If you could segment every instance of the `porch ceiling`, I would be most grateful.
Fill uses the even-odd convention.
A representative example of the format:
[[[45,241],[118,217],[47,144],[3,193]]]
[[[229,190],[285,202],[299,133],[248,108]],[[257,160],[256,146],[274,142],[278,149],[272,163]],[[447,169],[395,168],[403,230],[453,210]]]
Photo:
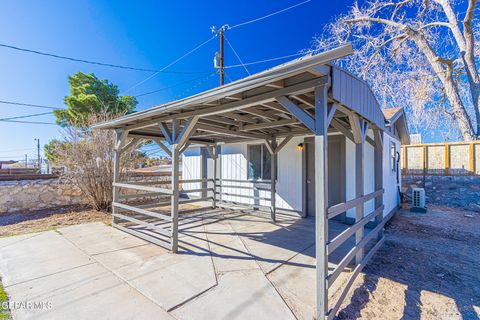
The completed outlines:
[[[299,116],[277,98],[284,97],[298,107],[298,112],[314,118],[315,114],[315,88],[324,85],[337,86],[330,91],[329,103],[335,105],[334,116],[330,130],[343,132],[342,129],[349,129],[348,114],[355,113],[370,122],[372,126],[384,129],[385,119],[377,103],[367,86],[350,76],[353,80],[346,82],[344,78],[348,78],[348,74],[327,64],[334,60],[353,53],[351,45],[347,45],[313,56],[305,57],[211,90],[183,99],[171,102],[107,122],[95,125],[94,128],[109,129],[121,129],[129,132],[129,136],[137,136],[141,138],[162,138],[181,128],[193,117],[197,117],[195,127],[189,138],[192,143],[212,143],[231,142],[311,134],[312,133]],[[352,94],[357,97],[358,101],[352,98]]]

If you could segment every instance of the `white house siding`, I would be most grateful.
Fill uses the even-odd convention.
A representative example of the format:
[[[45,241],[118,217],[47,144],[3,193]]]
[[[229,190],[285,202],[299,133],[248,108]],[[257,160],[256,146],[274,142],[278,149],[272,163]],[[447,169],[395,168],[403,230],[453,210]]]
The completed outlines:
[[[303,210],[302,209],[302,153],[297,150],[297,145],[303,141],[304,137],[298,137],[291,140],[278,154],[278,171],[276,201],[277,208],[299,211]],[[249,143],[239,143],[222,145],[219,165],[221,170],[220,175],[222,179],[243,180],[248,180],[248,161],[247,148],[248,144],[256,144],[261,143],[261,141]],[[252,190],[223,187],[222,192],[226,193],[253,196],[269,199],[271,195],[269,190],[265,191],[261,190],[256,193]],[[253,204],[257,203],[266,206],[270,206],[270,200],[256,200],[238,196],[223,195],[221,200],[231,201],[248,204]],[[244,183],[223,181],[223,185],[247,186],[252,187],[254,183],[249,181]]]
[[[384,206],[384,215],[386,215],[398,205],[398,190],[396,178],[396,173],[391,171],[390,158],[390,143],[393,142],[396,144],[396,150],[400,151],[401,146],[398,140],[385,133],[384,134],[383,165],[383,187],[385,191],[383,198]],[[356,198],[355,193],[355,144],[346,138],[346,168],[347,172],[346,177],[346,201]],[[364,153],[365,166],[364,179],[364,193],[367,194],[375,191],[374,170],[374,147],[366,142]],[[374,198],[365,204],[364,212],[365,216],[374,210]],[[347,211],[347,217],[355,218],[355,207]],[[369,130],[369,136],[373,138],[372,132]]]
[[[198,146],[194,148],[188,148],[182,155],[182,180],[187,180],[202,179],[202,159],[201,150]],[[202,187],[202,183],[182,183],[182,189],[186,190],[199,189]],[[189,196],[197,197],[201,197],[201,192],[196,192],[194,193],[188,193]]]
[[[390,143],[393,142],[396,144],[396,150],[401,153],[401,145],[399,140],[391,136],[386,133],[383,134],[384,139],[383,164],[384,162],[383,171],[383,186],[385,191],[383,200],[385,209],[384,210],[384,215],[386,215],[392,211],[399,203],[399,199],[397,179],[397,172],[393,172],[391,168],[390,161],[391,158]],[[399,182],[401,186],[401,174],[399,174]]]
[[[278,154],[278,172],[276,202],[277,208],[301,212],[303,199],[302,192],[302,154],[297,148],[298,144],[304,142],[304,137],[295,137]],[[248,181],[247,145],[262,143],[258,142],[226,144],[221,146],[221,152],[217,161],[218,170],[217,177],[222,179],[245,180],[246,182],[233,182],[223,181],[223,185],[247,186],[252,187],[254,183]],[[397,146],[397,150],[400,151],[400,142],[384,132],[383,169],[383,182],[385,191],[384,196],[385,216],[398,205],[398,191],[395,172],[392,172],[390,165],[390,142],[394,141]],[[202,157],[200,148],[190,148],[183,154],[182,169],[182,179],[200,179],[202,175]],[[355,199],[355,144],[346,138],[346,201]],[[365,160],[364,187],[365,195],[375,191],[374,170],[374,147],[366,142],[364,153]],[[252,190],[223,187],[222,192],[239,195],[252,196],[258,196],[262,198],[270,198],[270,191],[262,191],[256,192]],[[256,200],[238,196],[222,195],[223,200],[249,204],[258,204],[270,207],[270,200]],[[374,199],[366,202],[364,213],[368,214],[374,210]],[[184,190],[201,188],[201,183],[189,183],[183,185]],[[213,160],[209,159],[207,163],[209,178],[213,178]],[[347,211],[347,217],[354,218],[356,213],[354,208]],[[373,138],[371,130],[368,135]],[[193,194],[200,196],[200,192]]]
[[[355,165],[355,144],[347,138],[346,141],[346,201],[352,200],[356,198],[355,183],[356,174]],[[364,172],[364,194],[375,192],[374,167],[374,148],[370,143],[365,143],[364,148],[364,161],[365,165]],[[371,213],[374,209],[374,199],[373,199],[365,203],[364,210],[364,215]],[[351,218],[355,218],[355,207],[347,211],[347,217]],[[373,134],[370,129],[368,135],[373,139]]]

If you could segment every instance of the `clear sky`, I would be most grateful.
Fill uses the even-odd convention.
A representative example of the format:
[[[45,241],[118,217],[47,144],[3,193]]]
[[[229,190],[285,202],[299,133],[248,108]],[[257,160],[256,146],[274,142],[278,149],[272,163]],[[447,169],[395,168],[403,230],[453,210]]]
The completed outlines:
[[[109,1],[92,0],[62,1],[0,1],[0,43],[25,48],[82,59],[143,68],[160,69],[212,36],[210,26],[233,25],[256,18],[301,2],[301,0],[268,1],[264,0],[234,1]],[[0,100],[64,108],[63,99],[69,92],[67,77],[76,72],[93,73],[98,77],[117,84],[122,93],[148,77],[153,73],[117,69],[55,59],[0,47]],[[311,47],[314,36],[320,34],[324,25],[351,5],[353,1],[335,1],[313,0],[308,3],[261,21],[229,30],[225,35],[244,63],[293,54]],[[219,81],[217,75],[207,77],[214,72],[213,57],[218,48],[218,38],[168,69],[172,71],[205,72],[201,74],[160,74],[133,88],[126,94],[136,95],[188,82],[156,93],[139,97],[137,109],[140,110],[217,86]],[[21,160],[26,153],[32,158],[36,157],[34,138],[39,138],[42,146],[53,138],[61,138],[61,130],[55,125],[28,124],[0,122],[0,160]],[[0,119],[50,111],[37,108],[0,104]],[[227,75],[234,80],[248,75],[243,68],[227,68]],[[249,66],[249,72],[254,73],[287,60],[271,62]],[[226,44],[226,65],[235,65],[239,63],[230,47]],[[24,119],[24,120],[54,123],[55,119],[52,114]]]

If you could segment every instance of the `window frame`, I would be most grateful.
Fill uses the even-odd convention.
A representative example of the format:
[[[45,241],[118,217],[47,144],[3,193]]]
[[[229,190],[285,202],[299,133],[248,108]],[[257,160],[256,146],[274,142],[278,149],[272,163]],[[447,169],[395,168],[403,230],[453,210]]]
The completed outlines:
[[[270,163],[270,177],[269,179],[265,179],[263,175],[264,175],[264,152],[268,152],[271,158],[272,155],[269,152],[267,148],[264,143],[258,143],[256,144],[247,144],[247,180],[250,181],[271,181],[271,177],[272,173],[271,170],[271,160]],[[251,161],[250,156],[250,148],[256,146],[260,146],[260,177],[258,178],[250,177],[250,165]],[[276,174],[277,181],[278,179],[278,154],[276,159],[277,163],[276,168],[277,176]]]
[[[396,141],[390,141],[390,157],[389,155],[390,161],[390,168],[392,173],[394,173],[397,171],[396,168],[396,162],[397,144],[394,142]]]

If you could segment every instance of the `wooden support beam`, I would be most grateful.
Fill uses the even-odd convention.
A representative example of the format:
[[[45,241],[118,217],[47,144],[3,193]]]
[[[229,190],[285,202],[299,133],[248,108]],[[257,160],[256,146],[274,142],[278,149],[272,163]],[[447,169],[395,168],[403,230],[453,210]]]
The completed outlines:
[[[167,123],[161,122],[159,124],[160,129],[162,132],[162,133],[169,144],[173,144],[172,135],[172,134],[166,124]]]
[[[264,143],[268,150],[271,155],[273,155],[275,152],[275,147],[273,146],[274,142],[274,140],[271,141],[271,143],[268,139],[264,139]]]
[[[383,189],[383,132],[378,129],[373,129],[375,145],[374,152],[374,178],[375,190]],[[380,195],[375,197],[375,201],[374,204],[376,209],[383,207],[383,193]],[[380,225],[384,217],[383,212],[375,217],[375,221],[376,225]],[[380,240],[383,236],[383,229],[378,232],[377,239]]]
[[[276,147],[275,152],[276,153],[278,153],[293,137],[293,135],[287,135],[289,136],[285,137],[283,141]]]
[[[336,119],[333,119],[331,123],[332,127],[333,127],[340,132],[349,139],[353,142],[355,142],[354,137],[351,131],[344,126],[341,122]]]
[[[271,220],[275,222],[276,220],[276,191],[277,169],[277,156],[278,158],[277,149],[277,143],[275,139],[273,139],[271,145],[271,149],[273,149],[271,153],[271,191],[270,201],[271,207]]]
[[[216,145],[212,151],[211,156],[212,154],[216,155],[214,157],[212,156],[214,162],[214,166],[213,171],[214,169],[213,176],[213,186],[212,205],[213,209],[216,209],[217,205],[217,203],[216,198],[217,198],[216,194],[217,186],[216,188],[217,181],[218,161],[218,157],[219,149],[221,149],[217,146]]]
[[[243,99],[243,93],[239,93],[225,97],[225,99],[231,100],[238,101]]]
[[[363,143],[364,139],[363,140],[363,135],[361,123],[360,119],[358,115],[353,113],[348,116],[350,125],[351,126],[355,144]]]
[[[196,126],[199,119],[199,116],[194,116],[189,118],[188,118],[181,131],[179,132],[175,138],[175,145],[176,143],[178,149],[182,148],[184,145],[189,139],[194,132],[195,130],[195,126]]]
[[[158,139],[152,139],[168,156],[172,157],[172,154],[169,148],[166,147],[161,140],[157,138]]]
[[[278,88],[284,88],[284,80],[279,80],[277,81],[276,81],[266,84],[267,87]]]
[[[362,140],[361,138],[360,143],[356,143],[355,148],[355,190],[356,198],[364,197],[364,170],[365,166],[364,155],[364,148],[365,146],[363,138]],[[364,216],[364,203],[362,202],[355,207],[355,222],[358,223]],[[355,236],[355,243],[358,244],[362,240],[364,233],[364,228],[362,227],[356,231]],[[362,248],[356,255],[356,265],[360,264],[363,259],[364,253]]]
[[[268,122],[265,122],[256,124],[244,125],[242,131],[257,130],[272,128],[300,123],[298,120],[294,119],[283,119],[285,120],[280,120]]]
[[[134,137],[123,147],[122,148],[120,152],[122,154],[124,153],[134,146],[137,145],[140,139],[136,137]]]
[[[113,172],[112,191],[113,193],[112,198],[112,202],[118,202],[119,198],[119,188],[115,186],[115,183],[118,183],[120,179],[120,169],[121,149],[125,141],[128,134],[127,132],[120,130],[115,130],[116,136],[116,140],[114,153],[113,164]],[[112,204],[112,224],[116,223],[115,222],[115,215],[119,211]]]
[[[315,119],[307,113],[304,110],[294,103],[291,100],[284,96],[278,96],[280,97],[276,97],[276,100],[283,106],[296,118],[301,122],[309,129],[313,132],[315,132]]]
[[[198,124],[196,129],[200,130],[214,133],[219,134],[228,135],[236,137],[250,138],[253,139],[265,139],[265,135],[260,135],[256,134],[230,130],[210,126],[202,124]]]
[[[172,252],[176,253],[178,249],[178,221],[179,199],[179,151],[176,145],[172,145],[172,183],[171,190],[172,188],[171,205],[172,232],[171,242]]]
[[[314,126],[315,138],[314,142],[315,146],[315,210],[315,230],[316,252],[316,319],[325,319],[328,309],[328,286],[327,282],[328,272],[328,259],[326,243],[328,242],[328,221],[327,217],[328,199],[328,110],[327,106],[328,90],[328,86],[322,86],[315,89],[315,124]]]
[[[334,116],[337,109],[337,108],[335,104],[330,104],[329,102],[328,107],[328,113],[327,124],[330,125],[332,121]]]

